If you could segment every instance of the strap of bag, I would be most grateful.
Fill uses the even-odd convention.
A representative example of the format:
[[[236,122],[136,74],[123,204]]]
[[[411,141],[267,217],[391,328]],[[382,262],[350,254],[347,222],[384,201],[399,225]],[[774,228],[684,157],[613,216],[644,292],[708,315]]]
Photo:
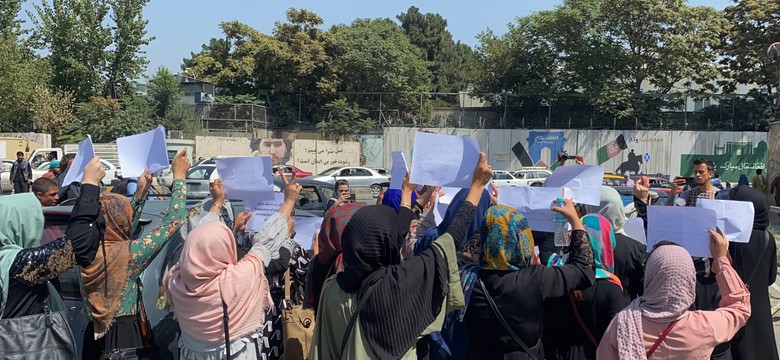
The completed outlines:
[[[231,359],[230,339],[229,330],[229,317],[226,303],[222,299],[223,319],[223,326],[225,338],[225,343],[226,359],[229,360]]]
[[[671,331],[678,321],[676,319],[675,321],[671,322],[656,341],[653,345],[649,351],[647,351],[646,356],[649,359],[663,341]]]
[[[594,346],[594,347],[598,347],[598,343],[595,338],[595,337],[585,323],[580,314],[573,295],[569,292],[569,298],[576,318],[581,328],[585,334]]]
[[[370,287],[362,297],[359,303],[357,308],[353,314],[343,335],[340,354],[343,356],[345,350],[350,336],[353,328],[360,312],[365,306],[372,292],[376,285]]]
[[[478,277],[477,279],[484,294],[493,312],[498,319],[501,324],[513,339],[523,350],[532,360],[536,360],[536,358],[525,343],[524,343],[509,325],[504,318],[500,312],[492,297],[487,290],[482,280]]]
[[[290,269],[289,265],[287,269],[284,273],[284,297],[285,307],[292,305],[291,300],[291,288],[292,284],[290,270]]]
[[[144,346],[150,346],[154,345],[153,337],[150,330],[143,300],[143,285],[140,276],[136,277],[137,291],[137,300],[138,318],[142,337]]]

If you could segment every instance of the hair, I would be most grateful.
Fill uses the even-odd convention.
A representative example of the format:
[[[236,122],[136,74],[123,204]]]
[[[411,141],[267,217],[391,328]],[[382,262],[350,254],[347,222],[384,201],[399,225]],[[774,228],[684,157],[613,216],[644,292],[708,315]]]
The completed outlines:
[[[74,159],[75,159],[75,154],[68,154],[64,155],[60,163],[60,170],[61,172],[65,172],[68,168],[69,167],[69,163]]]
[[[334,187],[334,192],[336,192],[337,193],[340,186],[343,185],[347,185],[349,188],[349,184],[347,180],[343,180],[343,179],[341,180],[337,180]]]
[[[762,170],[763,169],[759,168],[757,169],[756,170],[756,174],[760,175],[762,174]]]
[[[704,164],[707,165],[708,171],[710,172],[714,172],[714,164],[711,160],[704,158],[698,158],[694,160],[693,165],[696,166]]]
[[[653,246],[653,248],[649,254],[648,253],[648,258],[654,251],[663,246],[682,246],[672,241],[667,240],[663,240],[661,241],[660,241]]]
[[[24,156],[24,152],[21,151],[17,151],[16,155],[19,156],[21,155]]]
[[[715,173],[714,176],[714,178],[720,178],[721,175],[719,173]]]
[[[49,189],[54,188],[58,188],[57,183],[49,179],[45,178],[39,178],[32,183],[32,192],[36,194],[41,193],[46,193]]]

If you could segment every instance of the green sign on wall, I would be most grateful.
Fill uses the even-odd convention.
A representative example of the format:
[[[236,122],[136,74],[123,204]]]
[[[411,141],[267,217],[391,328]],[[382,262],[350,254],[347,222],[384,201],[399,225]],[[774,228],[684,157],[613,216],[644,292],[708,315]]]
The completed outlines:
[[[681,155],[680,172],[681,176],[693,176],[693,163],[696,158],[705,158],[711,160],[715,166],[715,172],[721,175],[722,181],[737,182],[741,174],[744,174],[750,178],[755,174],[755,170],[759,168],[766,169],[767,158],[768,154],[768,147],[766,141],[760,141],[754,148],[752,142],[729,142],[724,146],[716,146],[714,150],[713,154],[685,154]]]

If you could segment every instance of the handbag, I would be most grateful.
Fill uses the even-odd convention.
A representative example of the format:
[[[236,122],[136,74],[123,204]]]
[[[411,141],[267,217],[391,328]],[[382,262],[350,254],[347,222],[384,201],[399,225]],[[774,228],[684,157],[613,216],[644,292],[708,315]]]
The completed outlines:
[[[304,308],[302,304],[295,305],[291,300],[291,292],[292,284],[289,266],[284,275],[284,292],[283,307],[281,311],[283,344],[283,351],[284,359],[307,359],[312,343],[316,317],[313,310],[309,308]]]
[[[137,307],[138,311],[135,320],[142,339],[142,345],[138,347],[112,349],[104,353],[103,358],[107,360],[141,360],[154,359],[160,354],[159,349],[154,342],[154,337],[148,321],[147,315],[143,301],[143,286],[140,277],[136,278],[138,298],[137,299]],[[107,339],[112,338],[112,332],[117,331],[114,325],[109,330],[105,337]]]
[[[51,286],[49,298],[43,300],[43,314],[38,314],[0,320],[0,358],[23,358],[56,360],[75,359],[77,355],[75,341],[69,321],[71,310],[63,311],[52,311],[50,303],[62,302],[57,293],[51,293]]]

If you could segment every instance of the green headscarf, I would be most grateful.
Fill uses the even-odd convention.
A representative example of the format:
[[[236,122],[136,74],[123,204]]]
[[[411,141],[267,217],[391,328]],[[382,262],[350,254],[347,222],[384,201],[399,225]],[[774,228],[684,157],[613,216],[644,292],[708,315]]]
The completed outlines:
[[[44,224],[44,219],[41,205],[33,193],[25,193],[12,195],[0,196],[0,287],[2,294],[0,301],[0,316],[4,311],[7,300],[10,277],[10,269],[18,253],[23,249],[37,246],[41,240]]]

